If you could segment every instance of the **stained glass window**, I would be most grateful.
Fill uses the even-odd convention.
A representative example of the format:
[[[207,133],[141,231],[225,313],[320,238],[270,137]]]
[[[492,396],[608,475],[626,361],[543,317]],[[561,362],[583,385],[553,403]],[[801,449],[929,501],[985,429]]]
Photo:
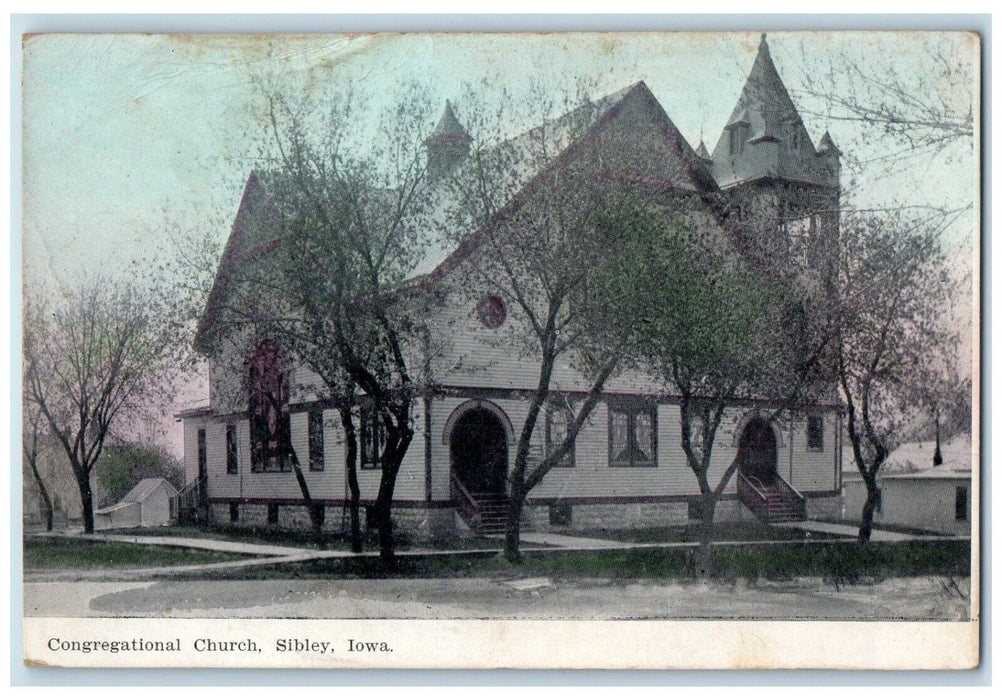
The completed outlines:
[[[652,405],[631,405],[609,406],[609,458],[610,466],[621,467],[655,467],[657,462],[656,451],[656,407]]]

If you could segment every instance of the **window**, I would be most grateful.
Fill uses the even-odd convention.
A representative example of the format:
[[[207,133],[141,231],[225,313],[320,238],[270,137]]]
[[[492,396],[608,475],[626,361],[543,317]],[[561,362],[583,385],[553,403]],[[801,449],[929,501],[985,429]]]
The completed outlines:
[[[744,147],[748,137],[748,126],[744,123],[739,123],[731,127],[729,133],[729,151],[730,155],[737,155],[743,153]]]
[[[231,522],[239,522],[239,507],[238,503],[232,502],[229,505],[229,518]]]
[[[385,430],[379,418],[379,414],[371,402],[363,402],[360,407],[360,425],[361,461],[361,469],[380,469],[379,457],[385,444]]]
[[[809,451],[822,452],[824,448],[824,425],[822,416],[816,415],[809,415],[807,421],[807,448]]]
[[[308,416],[308,432],[309,454],[310,471],[324,471],[324,435],[323,412],[320,408],[309,411]]]
[[[696,455],[702,455],[703,441],[705,426],[705,421],[701,415],[695,415],[690,422],[690,445]]]
[[[572,506],[564,503],[559,505],[551,505],[549,508],[549,522],[550,526],[563,527],[568,527],[572,525]]]
[[[477,306],[477,315],[482,324],[489,329],[496,329],[503,325],[507,315],[506,306],[502,298],[494,295],[484,297]]]
[[[611,405],[609,409],[609,465],[615,467],[655,467],[657,462],[656,455],[656,407],[652,405]]]
[[[968,497],[968,488],[962,486],[956,487],[955,502],[955,519],[959,521],[965,521],[968,517],[968,509],[967,505]]]
[[[279,520],[279,506],[276,504],[268,504],[267,511],[267,523],[273,525],[278,524]]]
[[[235,425],[226,425],[226,444],[227,474],[238,474],[238,458],[237,435],[237,429]]]
[[[558,450],[568,435],[569,426],[573,419],[571,411],[563,407],[553,406],[546,412],[545,433],[545,455],[549,456]],[[572,442],[570,450],[555,466],[569,468],[574,467],[575,459],[575,446]]]
[[[282,472],[290,470],[289,453],[291,442],[287,378],[282,370],[282,360],[279,346],[271,340],[265,340],[258,344],[250,361],[247,375],[252,472]]]
[[[876,500],[874,512],[878,513],[882,513],[882,506],[883,502],[882,495],[882,489],[878,488],[876,491]]]
[[[199,478],[205,477],[207,473],[207,457],[206,434],[206,430],[204,428],[197,430],[197,462]]]

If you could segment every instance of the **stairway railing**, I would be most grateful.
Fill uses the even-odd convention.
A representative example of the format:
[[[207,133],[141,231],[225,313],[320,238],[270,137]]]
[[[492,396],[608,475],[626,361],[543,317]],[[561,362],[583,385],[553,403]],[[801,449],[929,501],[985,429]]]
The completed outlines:
[[[452,498],[461,516],[468,526],[474,529],[480,525],[480,510],[479,505],[476,500],[468,491],[460,479],[454,473],[451,478],[452,490]]]
[[[768,499],[766,495],[763,491],[764,487],[758,479],[739,473],[738,477],[738,488],[737,488],[739,500],[745,505],[760,519],[767,519],[768,515]]]
[[[777,478],[776,482],[781,492],[784,499],[787,503],[793,503],[797,511],[797,515],[801,518],[806,518],[806,501],[805,497],[777,473]]]
[[[199,508],[203,508],[206,504],[206,476],[201,476],[183,487],[171,500],[171,517],[179,523],[184,524],[191,520],[195,520],[195,514]]]

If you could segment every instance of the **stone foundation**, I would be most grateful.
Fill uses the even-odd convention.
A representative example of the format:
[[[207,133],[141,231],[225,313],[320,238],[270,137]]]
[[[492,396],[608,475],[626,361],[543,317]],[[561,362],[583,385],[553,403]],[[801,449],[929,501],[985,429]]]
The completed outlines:
[[[601,529],[608,530],[619,530],[676,525],[685,525],[688,521],[688,504],[684,501],[664,503],[602,504],[582,504],[558,506],[540,505],[528,505],[523,509],[522,528],[526,531],[544,532],[555,531],[572,533],[577,530]],[[570,525],[559,524],[560,520],[569,515]],[[551,525],[551,507],[555,522]]]
[[[583,530],[622,530],[686,525],[691,522],[689,501],[682,500],[664,503],[566,504],[561,506],[528,505],[523,509],[522,529],[527,532],[563,532],[571,534]],[[462,534],[465,530],[453,508],[398,508],[393,511],[394,531],[402,536],[418,541]],[[717,502],[714,519],[716,523],[756,522],[754,514],[735,498]],[[307,529],[312,525],[305,505],[279,505],[277,526],[292,529]],[[807,518],[837,518],[840,514],[841,498],[833,497],[807,499]],[[238,524],[261,525],[268,523],[268,504],[239,504]],[[324,531],[337,532],[348,526],[341,506],[326,506]],[[217,524],[231,523],[229,503],[211,504],[212,521]],[[365,529],[367,520],[366,507],[362,506],[360,516]]]
[[[842,497],[837,495],[829,497],[815,497],[807,498],[806,503],[806,513],[808,519],[819,519],[836,520],[842,517]]]
[[[419,541],[455,534],[454,511],[450,508],[398,508],[393,511],[394,532]],[[279,505],[277,527],[307,531],[312,525],[308,509],[300,505]],[[242,503],[238,505],[238,519],[235,524],[254,525],[268,525],[268,504]],[[329,532],[338,532],[349,527],[349,522],[342,506],[326,506],[323,530]],[[212,503],[211,508],[212,523],[221,525],[231,523],[229,503]],[[361,506],[360,513],[363,531],[366,527],[366,506]]]

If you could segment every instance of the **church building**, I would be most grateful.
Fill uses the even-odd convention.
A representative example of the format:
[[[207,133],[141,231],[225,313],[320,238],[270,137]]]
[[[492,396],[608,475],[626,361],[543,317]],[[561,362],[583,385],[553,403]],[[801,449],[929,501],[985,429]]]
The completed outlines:
[[[582,144],[636,142],[637,163],[616,165],[685,197],[696,219],[730,237],[750,228],[765,233],[754,241],[734,242],[748,256],[779,256],[823,264],[838,235],[840,153],[827,133],[814,142],[776,70],[764,37],[738,100],[712,152],[701,142],[693,149],[643,81],[592,103],[589,126],[553,158],[570,159]],[[516,308],[502,296],[487,294],[482,299],[463,299],[438,310],[456,342],[433,360],[451,368],[413,403],[414,438],[402,462],[394,494],[392,517],[400,530],[428,537],[470,531],[498,533],[519,432],[527,411],[526,393],[534,388],[539,365],[506,345],[505,325],[518,322]],[[522,526],[529,530],[620,529],[684,524],[696,517],[699,488],[682,451],[678,399],[659,382],[628,373],[611,378],[578,436],[572,453],[528,493]],[[267,253],[268,236],[254,229],[269,201],[267,178],[250,174],[195,345],[209,359],[210,404],[183,413],[186,477],[189,485],[181,499],[197,497],[216,522],[264,522],[307,527],[309,519],[297,480],[286,460],[269,455],[259,442],[253,380],[236,398],[219,389],[226,380],[214,336],[226,331],[220,318],[228,268],[242,258]],[[776,520],[839,515],[842,484],[842,406],[833,392],[829,397],[774,415],[769,400],[736,402],[726,413],[713,449],[711,484],[738,456],[742,462],[717,509],[717,520]],[[325,528],[344,528],[348,490],[344,465],[344,441],[337,409],[290,390],[281,408],[314,502],[325,509]],[[426,141],[428,178],[440,177],[471,156],[471,138],[450,103]],[[380,482],[379,432],[362,409],[358,474],[363,508],[372,508]],[[448,287],[469,249],[445,252],[418,270],[419,284]],[[566,417],[554,410],[538,422],[532,452],[544,455],[552,438],[566,430]],[[555,371],[553,393],[578,401],[588,387],[568,365]],[[246,371],[261,377],[274,369],[277,353],[259,348]],[[300,379],[308,374],[301,368],[288,369]],[[523,187],[532,188],[532,172]]]

